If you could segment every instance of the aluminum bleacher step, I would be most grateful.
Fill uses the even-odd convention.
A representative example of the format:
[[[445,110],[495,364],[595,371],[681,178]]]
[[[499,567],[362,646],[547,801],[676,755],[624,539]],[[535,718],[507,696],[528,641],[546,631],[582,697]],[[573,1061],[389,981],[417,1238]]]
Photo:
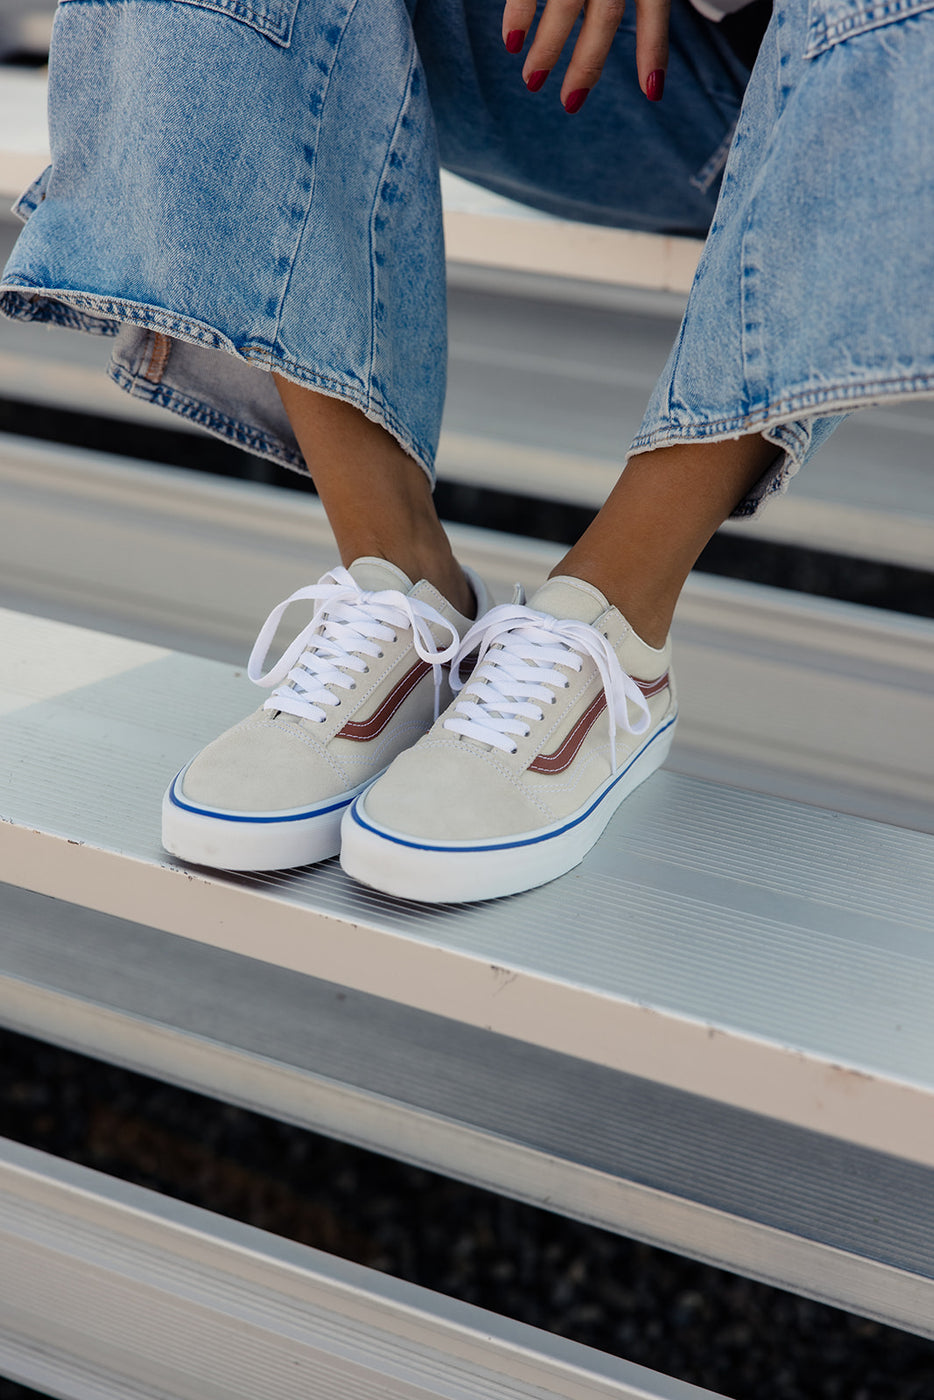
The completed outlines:
[[[165,781],[207,737],[251,709],[255,699],[233,667],[73,627],[8,613],[0,615],[4,669],[0,708],[0,769],[5,778],[0,846],[3,921],[3,1022],[313,1126],[927,1334],[934,1316],[934,837],[663,772],[627,801],[588,860],[562,881],[508,900],[437,909],[385,898],[352,884],[336,865],[257,877],[186,868],[160,851],[158,810]]]
[[[1,887],[0,1022],[17,1030],[416,1164],[916,1331],[929,1333],[934,1312],[934,1172],[928,1167],[735,1108],[427,1012],[16,888]]]
[[[673,631],[682,713],[669,768],[934,833],[934,749],[927,737],[934,727],[934,621],[698,574],[690,576],[678,608]],[[268,608],[334,564],[333,538],[318,500],[251,482],[238,482],[0,434],[0,600],[6,606],[225,661],[243,663]],[[561,546],[465,526],[449,527],[458,557],[478,571],[501,601],[509,598],[517,579],[531,592],[561,557]]]
[[[0,1139],[0,1372],[72,1400],[253,1400],[262,1395],[282,1400],[515,1400],[715,1400],[712,1393],[275,1236]]]

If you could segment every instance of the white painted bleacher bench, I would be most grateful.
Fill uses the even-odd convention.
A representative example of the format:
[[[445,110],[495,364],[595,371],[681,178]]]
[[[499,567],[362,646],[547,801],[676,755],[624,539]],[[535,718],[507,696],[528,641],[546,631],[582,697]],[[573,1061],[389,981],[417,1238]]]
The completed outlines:
[[[487,905],[434,909],[391,901],[354,887],[335,866],[270,877],[229,876],[181,867],[158,847],[159,800],[167,777],[207,738],[255,703],[239,667],[264,607],[331,562],[319,505],[265,488],[10,438],[0,439],[0,784],[0,1021],[5,1025],[925,1334],[934,1335],[934,757],[934,624],[720,580],[692,579],[679,614],[678,657],[685,702],[681,770],[662,773],[629,801],[581,869],[544,890]],[[5,1141],[0,1148],[0,1372],[73,1400],[246,1397],[556,1397],[701,1400],[695,1388]],[[546,573],[558,548],[461,527],[457,549],[502,591]],[[495,237],[479,213],[449,219],[449,241]],[[476,452],[461,440],[449,446],[468,478]],[[518,487],[532,458],[502,453]],[[725,772],[763,793],[698,780]],[[55,402],[57,360],[39,399]],[[565,235],[542,220],[541,248]],[[809,711],[805,732],[794,709],[805,693]]]

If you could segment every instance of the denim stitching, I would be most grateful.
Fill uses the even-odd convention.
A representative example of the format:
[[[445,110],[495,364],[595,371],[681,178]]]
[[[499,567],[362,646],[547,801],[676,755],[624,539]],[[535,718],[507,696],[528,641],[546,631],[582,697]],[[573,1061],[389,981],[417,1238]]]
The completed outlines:
[[[239,353],[239,357],[269,372],[286,367],[303,378],[311,376],[317,384],[329,386],[342,396],[351,397],[357,402],[364,402],[365,386],[354,379],[348,374],[346,379],[342,380],[323,374],[318,371],[310,371],[297,363],[274,353],[265,345],[246,345]]]
[[[345,34],[355,12],[357,0],[352,0],[347,11],[337,44],[333,47],[330,65],[315,116],[314,142],[308,143],[315,152],[315,157],[309,189],[307,194],[305,210],[298,233],[293,246],[290,265],[282,287],[273,335],[274,342],[278,347],[284,308],[292,278],[299,250],[307,228],[314,200],[318,170],[317,149],[323,111],[326,103],[332,75]]]
[[[706,193],[724,168],[726,164],[738,123],[737,117],[730,126],[722,142],[701,169],[689,179],[689,184],[702,193]]]
[[[236,354],[236,348],[228,338],[204,324],[157,307],[63,289],[48,289],[35,283],[31,286],[42,292],[42,298],[65,306],[98,314],[109,321],[126,323],[146,329],[162,331],[175,338]],[[0,305],[5,310],[8,295],[31,290],[28,278],[21,278],[22,285],[8,286]],[[31,310],[24,315],[24,319],[51,319]],[[85,3],[85,0],[67,0],[68,3]],[[105,333],[116,334],[116,329]]]
[[[374,369],[376,362],[377,319],[376,315],[377,299],[377,269],[375,239],[376,212],[382,198],[383,185],[397,138],[402,118],[410,99],[412,81],[416,59],[416,50],[413,42],[411,47],[408,71],[403,89],[402,97],[377,183],[369,220],[371,284],[370,357],[367,378],[368,395],[372,396]]]
[[[21,279],[23,286],[14,290],[7,289],[0,294],[0,313],[11,319],[53,324],[105,337],[114,337],[118,332],[118,326],[114,320],[88,317],[63,303],[27,294],[25,279]]]
[[[234,420],[205,403],[191,398],[164,384],[155,386],[128,371],[121,365],[112,363],[108,372],[114,383],[134,397],[143,399],[165,408],[241,446],[248,447],[257,454],[299,471],[304,475],[308,474],[300,457],[287,449],[281,440],[272,438],[260,430]]]
[[[146,399],[208,429],[216,435],[248,448],[257,454],[308,476],[308,470],[301,455],[291,450],[283,441],[221,413],[211,405],[183,394],[178,390],[164,384],[154,386],[117,363],[111,363],[109,375],[118,386],[135,397]],[[302,382],[318,386],[338,397],[351,401],[363,410],[362,396],[353,392],[352,388],[283,359],[276,367],[290,372],[290,376]],[[390,410],[380,405],[380,419],[432,481],[430,459],[422,446],[412,440],[404,427]]]
[[[808,37],[804,55],[806,59],[816,58],[840,42],[883,26],[888,23],[921,14],[934,7],[934,0],[885,0],[881,3],[862,5],[852,13],[830,23],[824,22],[821,15],[814,16],[815,7],[812,0],[809,9]]]
[[[245,3],[241,0],[173,0],[174,3],[188,4],[191,8],[202,9],[226,15],[246,25],[282,48],[289,48],[297,4],[297,0],[283,6],[272,8]],[[64,4],[111,4],[114,0],[61,0]]]

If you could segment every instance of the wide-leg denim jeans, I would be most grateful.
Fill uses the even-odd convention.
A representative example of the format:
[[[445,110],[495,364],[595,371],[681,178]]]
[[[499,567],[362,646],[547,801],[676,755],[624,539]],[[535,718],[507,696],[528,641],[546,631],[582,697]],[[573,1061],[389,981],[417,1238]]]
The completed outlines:
[[[520,63],[501,45],[499,0],[150,0],[63,0],[56,19],[50,66],[51,165],[18,203],[26,224],[3,276],[0,307],[9,316],[51,321],[114,338],[111,375],[127,391],[181,414],[261,455],[300,469],[305,466],[268,371],[346,399],[389,430],[431,475],[446,383],[445,294],[438,165],[560,216],[644,230],[710,234],[679,337],[632,450],[764,430],[783,450],[774,469],[738,511],[749,514],[788,478],[847,411],[895,396],[934,392],[934,96],[934,0],[779,0],[744,99],[748,73],[716,28],[680,0],[673,7],[671,60],[662,103],[646,103],[634,80],[634,17],[627,14],[602,80],[579,115],[569,119],[557,102],[558,73],[534,96],[520,83]]]

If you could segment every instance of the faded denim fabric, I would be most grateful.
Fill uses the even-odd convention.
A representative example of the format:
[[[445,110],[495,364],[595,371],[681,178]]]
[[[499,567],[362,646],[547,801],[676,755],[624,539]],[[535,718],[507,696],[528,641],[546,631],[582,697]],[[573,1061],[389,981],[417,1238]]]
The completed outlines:
[[[53,163],[17,206],[27,222],[5,271],[0,309],[10,316],[52,321],[115,338],[111,375],[128,392],[174,411],[252,451],[299,469],[304,465],[268,370],[347,399],[389,429],[431,474],[446,382],[445,276],[438,175],[439,159],[456,172],[560,215],[635,228],[702,234],[708,225],[748,74],[713,26],[677,0],[665,101],[650,105],[635,84],[633,16],[619,33],[604,77],[579,115],[569,119],[557,101],[558,74],[540,95],[528,94],[521,81],[521,61],[505,52],[497,0],[293,0],[63,0],[56,18],[50,64],[50,122]]]
[[[115,338],[112,375],[127,391],[179,413],[250,450],[301,470],[304,465],[268,370],[345,398],[386,427],[432,473],[445,384],[445,293],[438,165],[558,215],[639,229],[702,234],[717,209],[678,339],[632,451],[682,440],[716,440],[762,429],[783,450],[774,468],[737,513],[750,514],[793,473],[850,409],[934,389],[934,13],[934,0],[779,0],[743,102],[747,74],[714,26],[674,0],[671,62],[662,103],[648,104],[634,82],[632,5],[601,81],[579,115],[566,117],[551,86],[529,95],[501,41],[501,0],[68,0],[66,0],[56,18],[50,69],[51,166],[18,204],[26,225],[4,274],[0,309],[10,316],[54,321]]]
[[[717,208],[677,341],[651,401],[632,452],[684,440],[717,440],[760,430],[783,450],[773,469],[734,514],[750,515],[786,483],[850,410],[934,390],[934,0],[814,0],[777,6],[749,84]]]

